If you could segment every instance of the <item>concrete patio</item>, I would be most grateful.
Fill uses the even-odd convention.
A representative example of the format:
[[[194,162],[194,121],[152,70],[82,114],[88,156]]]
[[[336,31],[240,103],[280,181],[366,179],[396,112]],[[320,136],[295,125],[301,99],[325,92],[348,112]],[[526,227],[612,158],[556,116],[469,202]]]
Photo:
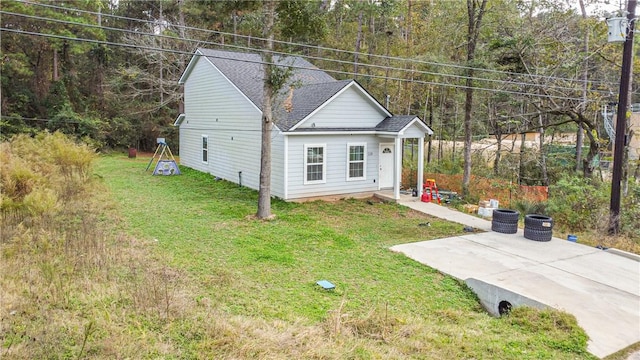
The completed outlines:
[[[640,341],[640,256],[614,250],[604,250],[556,238],[548,242],[538,242],[525,239],[521,228],[516,234],[503,234],[490,231],[490,221],[458,212],[436,204],[419,202],[416,198],[404,197],[398,203],[425,213],[479,229],[489,231],[472,233],[449,238],[398,245],[390,249],[463,281],[478,294],[482,304],[491,314],[498,315],[501,307],[525,305],[536,307],[550,307],[572,313],[589,336],[588,351],[599,357],[605,357]]]

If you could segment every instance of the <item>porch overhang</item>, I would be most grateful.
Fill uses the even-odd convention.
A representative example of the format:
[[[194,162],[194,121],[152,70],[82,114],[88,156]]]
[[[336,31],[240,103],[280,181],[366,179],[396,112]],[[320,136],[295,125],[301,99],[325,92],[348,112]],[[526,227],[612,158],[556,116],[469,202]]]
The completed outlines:
[[[402,176],[402,149],[403,139],[419,139],[418,153],[417,176],[416,190],[419,197],[422,195],[423,187],[424,151],[424,140],[427,135],[430,136],[434,133],[419,117],[410,115],[408,116],[399,116],[389,117],[385,119],[376,127],[378,136],[382,138],[393,139],[395,152],[394,163],[393,197],[396,201],[400,199],[400,192]]]
[[[400,200],[400,195],[403,163],[402,154],[403,139],[418,138],[418,153],[417,176],[416,188],[418,197],[422,196],[423,186],[424,152],[424,142],[425,136],[413,137],[404,137],[397,133],[396,136],[379,136],[382,138],[393,140],[394,149],[393,180],[393,199],[397,201]]]

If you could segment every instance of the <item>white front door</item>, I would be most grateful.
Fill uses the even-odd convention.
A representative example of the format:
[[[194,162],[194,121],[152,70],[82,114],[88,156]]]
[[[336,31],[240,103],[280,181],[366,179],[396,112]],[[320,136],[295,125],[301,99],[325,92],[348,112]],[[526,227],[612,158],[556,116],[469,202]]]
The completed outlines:
[[[388,188],[393,188],[394,172],[394,143],[381,143],[379,149],[379,189]]]

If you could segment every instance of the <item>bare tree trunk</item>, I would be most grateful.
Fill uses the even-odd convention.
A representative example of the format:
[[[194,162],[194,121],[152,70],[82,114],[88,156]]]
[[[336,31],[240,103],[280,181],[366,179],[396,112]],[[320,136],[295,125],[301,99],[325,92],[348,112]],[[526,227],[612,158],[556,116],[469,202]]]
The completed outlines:
[[[441,86],[440,97],[440,114],[439,118],[440,122],[440,129],[438,139],[438,149],[437,156],[438,164],[439,166],[441,160],[443,157],[443,148],[442,144],[444,124],[443,118],[444,120],[445,102],[445,91]]]
[[[583,101],[581,106],[584,113],[586,111],[587,103],[587,95],[588,63],[589,39],[589,32],[585,30],[584,41],[584,53],[583,86]],[[579,171],[582,164],[582,150],[584,142],[584,132],[582,122],[578,122],[578,128],[576,136],[576,165],[575,170]],[[587,15],[584,0],[579,0],[579,3],[583,19],[587,19]]]
[[[496,146],[496,150],[494,159],[493,170],[494,175],[497,176],[499,172],[499,165],[501,158],[501,150],[502,146],[501,142],[502,138],[502,132],[501,125],[498,120],[499,119],[494,118],[495,108],[491,102],[488,103],[489,124],[493,124],[494,135],[497,141]]]
[[[237,9],[233,9],[232,11],[233,27],[233,40],[234,44],[237,44],[237,37],[238,39],[237,32],[238,20]]]
[[[497,143],[495,156],[494,161],[494,167],[493,172],[495,176],[497,176],[499,172],[499,166],[501,158],[501,153],[502,143],[501,145],[502,135],[501,130],[498,128],[495,135],[496,135]]]
[[[375,16],[370,16],[369,23],[369,31],[370,39],[368,43],[368,61],[371,62],[372,60],[372,56],[376,53],[377,47],[376,35]],[[367,74],[371,74],[371,70],[368,66],[367,69]]]
[[[541,170],[542,174],[543,186],[549,186],[549,181],[546,162],[546,157],[544,149],[544,122],[541,113],[539,116],[539,123],[540,127],[539,132],[540,160]]]
[[[467,0],[468,15],[467,58],[467,68],[466,73],[467,77],[465,82],[466,86],[466,92],[464,122],[464,161],[463,182],[462,187],[463,195],[468,195],[469,191],[469,186],[471,175],[471,157],[472,135],[472,119],[471,119],[473,107],[473,81],[472,79],[474,72],[472,67],[475,56],[476,45],[483,15],[486,6],[487,0],[483,0],[478,7],[477,0]]]
[[[458,110],[458,106],[456,102],[455,110],[455,114],[453,124],[452,141],[453,139],[452,148],[452,164],[455,164],[456,149],[457,139],[457,128]]]
[[[184,0],[178,0],[179,12],[179,32],[181,40],[186,38],[185,29],[185,22],[183,6],[184,4]]]
[[[412,0],[407,0],[407,26],[406,30],[407,52],[407,58],[413,58],[412,21]],[[412,87],[414,75],[413,72],[414,66],[412,61],[406,65],[410,68],[411,78],[409,82],[405,82],[405,93],[408,94],[407,99],[406,114],[411,115],[412,94]]]
[[[163,106],[164,100],[164,89],[163,85],[164,77],[164,68],[163,63],[164,55],[162,51],[163,44],[162,37],[158,37],[160,50],[158,55],[159,61],[159,90],[160,94],[159,103],[159,107]],[[160,35],[163,35],[164,29],[164,23],[162,2],[161,0],[159,3],[159,23]]]
[[[595,132],[595,128],[587,127],[586,135],[589,139],[589,151],[587,154],[586,158],[583,159],[583,177],[587,178],[591,178],[595,169],[594,164],[594,158],[598,155],[600,151],[600,147],[599,143],[592,134],[592,132]]]
[[[358,16],[358,29],[355,46],[354,61],[354,79],[356,79],[358,71],[359,54],[361,46],[362,36],[363,15],[363,11],[361,9]]]
[[[385,93],[388,97],[389,94],[388,85],[388,83],[390,72],[390,56],[389,58],[390,50],[390,43],[393,32],[387,29],[386,34],[386,53],[385,51],[386,61],[385,73],[384,88]],[[388,109],[388,104],[387,107]]]
[[[52,75],[53,73],[52,80],[53,81],[58,81],[59,79],[58,66],[58,62],[59,58],[57,49],[54,49],[53,52],[53,70]]]
[[[271,134],[273,127],[272,102],[274,94],[271,78],[272,76],[272,52],[274,48],[274,36],[273,32],[275,13],[275,0],[269,0],[264,3],[265,25],[263,31],[263,36],[267,39],[265,49],[262,56],[264,73],[262,113],[262,127],[261,160],[260,177],[258,207],[256,217],[260,219],[272,218],[271,209]]]
[[[518,184],[522,186],[523,173],[524,175],[523,166],[523,162],[525,150],[525,145],[526,133],[522,131],[521,136],[521,143],[519,157],[519,161],[518,180]]]

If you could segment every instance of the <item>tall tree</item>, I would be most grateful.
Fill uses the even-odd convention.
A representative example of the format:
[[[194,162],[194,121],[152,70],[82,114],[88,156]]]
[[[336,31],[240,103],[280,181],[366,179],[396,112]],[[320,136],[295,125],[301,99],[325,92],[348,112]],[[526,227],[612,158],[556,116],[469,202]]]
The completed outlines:
[[[474,62],[477,42],[479,35],[483,16],[485,11],[487,0],[482,0],[481,4],[477,0],[467,0],[468,25],[467,40],[467,59],[466,78],[465,82],[466,86],[465,92],[466,94],[464,112],[464,159],[463,182],[462,186],[463,190],[463,194],[468,195],[471,172],[471,157],[472,135],[473,89]]]
[[[31,123],[34,128],[44,123],[40,119],[54,116],[63,110],[81,111],[92,105],[87,101],[96,93],[95,81],[86,81],[86,78],[94,75],[94,69],[101,67],[95,63],[96,58],[88,54],[98,46],[73,39],[78,38],[88,38],[101,40],[105,38],[104,30],[97,27],[83,26],[87,24],[95,24],[99,18],[91,14],[103,6],[99,0],[91,0],[78,3],[79,11],[63,3],[2,1],[2,10],[10,14],[2,14],[2,26],[9,31],[3,32],[0,47],[2,61],[0,74],[2,90],[2,111],[5,116],[9,114],[16,118],[39,118]],[[2,119],[3,131],[2,136],[10,136],[12,126],[7,127]],[[26,32],[43,34],[44,36],[27,35]],[[12,13],[26,15],[12,15]]]
[[[321,39],[323,33],[319,27],[309,26],[309,21],[317,21],[316,10],[304,5],[304,0],[291,1],[281,7],[276,7],[277,0],[265,0],[263,6],[264,21],[263,36],[265,43],[262,54],[264,76],[263,83],[262,118],[261,160],[258,207],[256,217],[260,219],[268,219],[272,217],[271,208],[271,139],[273,127],[277,120],[274,116],[273,110],[279,90],[287,83],[292,73],[291,69],[275,65],[273,56],[276,27],[276,13],[283,12],[283,17],[278,16],[278,28],[291,37],[297,37],[312,39]],[[297,16],[291,16],[290,9],[296,9]],[[302,22],[301,19],[309,19]]]
[[[583,80],[583,105],[582,103],[583,111],[587,106],[588,82],[587,84],[589,69],[588,70],[589,54],[588,56],[589,48],[589,31],[584,31],[584,57]],[[578,129],[576,135],[576,165],[575,170],[578,171],[582,166],[582,149],[584,141],[584,136],[582,123],[578,123]],[[579,0],[579,4],[582,17],[585,21],[587,17],[586,7],[584,0]]]
[[[272,104],[278,89],[274,88],[274,84],[272,79],[274,39],[275,0],[266,0],[263,7],[264,17],[264,22],[263,37],[266,38],[265,50],[262,54],[264,77],[263,87],[262,120],[261,160],[258,207],[256,216],[260,219],[267,219],[272,217],[270,197],[271,197],[271,132],[273,128],[273,123]]]

